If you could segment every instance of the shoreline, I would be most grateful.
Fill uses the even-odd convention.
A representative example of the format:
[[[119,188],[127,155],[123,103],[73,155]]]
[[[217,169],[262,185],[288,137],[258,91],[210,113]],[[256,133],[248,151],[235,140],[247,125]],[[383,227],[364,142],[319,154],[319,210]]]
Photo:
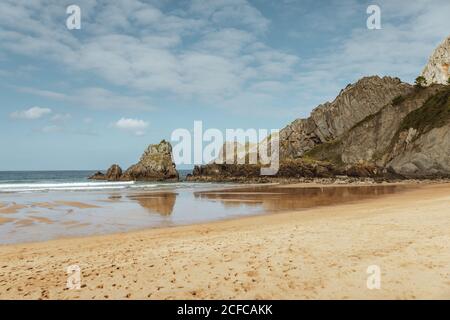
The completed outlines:
[[[330,183],[322,184],[318,182],[274,183],[261,183],[233,184],[231,185],[223,184],[219,187],[212,187],[199,191],[193,191],[194,196],[214,195],[218,194],[227,195],[237,195],[257,194],[264,193],[264,189],[272,188],[281,190],[286,188],[295,189],[313,189],[373,187],[383,187],[396,186],[405,187],[405,190],[399,190],[395,193],[405,192],[410,188],[419,188],[428,185],[442,184],[442,181],[434,180],[405,180],[394,182],[376,182],[370,181],[360,181],[352,183]],[[191,221],[169,225],[144,226],[124,231],[96,232],[91,234],[67,235],[60,235],[54,238],[38,240],[21,240],[16,242],[6,243],[0,243],[0,246],[27,244],[46,242],[56,240],[66,240],[120,234],[150,230],[202,225],[211,223],[256,217],[275,214],[281,214],[291,211],[300,212],[314,208],[318,208],[337,205],[341,203],[348,203],[364,201],[369,198],[363,198],[328,204],[319,204],[309,207],[279,211],[267,208],[262,211],[254,213],[241,215],[233,215],[209,220]],[[2,207],[0,202],[0,224],[14,221],[22,226],[32,225],[33,221],[42,222],[46,221],[51,225],[55,222],[54,217],[47,218],[38,216],[40,212],[34,211],[35,216],[30,215],[24,221],[11,218],[11,214],[15,213],[28,206],[16,204],[12,201],[13,205]],[[63,197],[59,200],[33,203],[32,207],[39,207],[52,210],[63,205],[79,210],[81,209],[100,208],[98,204],[88,203],[70,200],[70,197],[67,198]],[[155,190],[141,191],[137,190],[133,191],[128,191],[128,195],[133,197],[160,194],[161,190],[157,189]],[[242,204],[247,201],[243,199],[229,199],[221,198],[222,203],[233,201]],[[244,192],[249,188],[255,190],[250,192]],[[75,224],[76,222],[69,221],[70,223]],[[241,211],[247,210],[242,207]],[[205,187],[209,186],[205,183]]]
[[[430,184],[399,193],[332,206],[320,207],[293,212],[262,215],[190,225],[134,231],[114,234],[51,240],[43,242],[0,245],[0,299],[118,299],[122,298],[139,299],[331,299],[351,298],[362,299],[400,299],[439,298],[450,299],[450,218],[450,184]],[[373,264],[380,264],[383,277],[381,290],[367,290],[366,286],[366,267]],[[66,267],[74,264],[80,265],[82,275],[82,288],[78,290],[66,290]]]
[[[275,215],[279,216],[287,214],[297,214],[312,210],[331,207],[335,205],[318,205],[311,208],[304,208],[296,210],[277,212],[266,211],[249,215],[235,216],[226,217],[215,220],[199,222],[187,222],[184,224],[180,224],[168,226],[164,226],[144,227],[123,232],[116,232],[100,234],[83,235],[75,236],[62,236],[52,239],[40,241],[29,241],[14,243],[10,243],[0,244],[0,255],[2,247],[16,246],[39,245],[57,241],[85,240],[115,236],[150,232],[155,231],[161,231],[161,233],[165,233],[170,230],[174,230],[178,228],[191,228],[202,227],[206,228],[210,225],[224,225],[228,222],[233,223],[244,220],[249,220]],[[375,187],[381,184],[362,183],[364,184],[329,184],[323,185],[314,183],[298,183],[290,184],[268,183],[258,183],[256,184],[249,184],[237,185],[217,189],[195,192],[200,194],[217,193],[231,194],[235,190],[237,191],[251,187],[258,188],[272,187],[281,188],[319,188],[352,187]],[[442,185],[440,182],[433,183],[425,182],[427,183],[420,182],[415,184],[398,182],[386,182],[380,185],[387,186],[412,186],[412,188],[398,191],[394,194],[388,194],[379,196],[380,198],[395,195],[414,190],[424,186],[435,185]],[[337,206],[362,202],[370,200],[377,200],[372,198],[362,198],[364,199],[351,200],[337,205]],[[92,206],[80,203],[79,208],[87,208]],[[148,194],[156,193],[160,191],[149,191]],[[136,192],[136,194],[142,194],[142,192]],[[7,217],[3,219],[9,220]]]

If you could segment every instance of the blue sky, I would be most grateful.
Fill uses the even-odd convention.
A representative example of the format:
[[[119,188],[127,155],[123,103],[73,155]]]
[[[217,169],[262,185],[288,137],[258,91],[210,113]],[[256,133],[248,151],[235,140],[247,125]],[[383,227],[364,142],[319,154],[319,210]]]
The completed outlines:
[[[192,129],[194,120],[202,120],[205,128],[281,128],[298,117],[306,117],[314,107],[335,97],[340,89],[366,75],[388,75],[400,77],[403,81],[412,82],[421,71],[433,49],[450,33],[450,0],[408,1],[358,1],[354,0],[316,1],[211,0],[207,1],[138,1],[74,0],[70,1],[32,0],[1,0],[0,7],[0,170],[104,169],[114,162],[126,167],[136,162],[147,145],[170,137],[172,130],[179,128]],[[370,30],[366,28],[367,6],[375,3],[381,7],[382,30]],[[81,30],[67,30],[66,25],[66,6],[76,3],[81,9]]]

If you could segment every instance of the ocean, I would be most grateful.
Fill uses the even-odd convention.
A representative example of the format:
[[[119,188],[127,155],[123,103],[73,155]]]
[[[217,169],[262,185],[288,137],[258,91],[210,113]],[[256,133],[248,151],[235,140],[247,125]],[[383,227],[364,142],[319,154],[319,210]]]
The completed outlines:
[[[119,182],[97,181],[88,180],[88,177],[100,170],[87,170],[83,171],[0,171],[0,193],[11,192],[66,191],[112,190],[129,189],[140,189],[164,187],[171,183],[161,182]],[[179,170],[181,184],[187,175],[193,171],[190,170]]]

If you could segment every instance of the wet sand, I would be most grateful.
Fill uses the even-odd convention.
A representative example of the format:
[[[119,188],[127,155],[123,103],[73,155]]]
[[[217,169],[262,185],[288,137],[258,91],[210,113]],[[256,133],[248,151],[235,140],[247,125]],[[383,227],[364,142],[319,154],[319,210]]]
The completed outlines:
[[[209,298],[240,299],[384,299],[426,299],[435,298],[450,299],[450,184],[424,186],[398,193],[388,194],[362,200],[295,211],[186,226],[148,230],[103,236],[55,240],[39,243],[0,246],[0,298],[37,299],[201,299]],[[78,265],[81,269],[81,289],[69,290],[66,286],[67,277],[66,270],[69,265]],[[381,270],[381,289],[367,289],[367,267],[377,265]]]
[[[55,202],[57,205],[61,205],[70,207],[74,207],[79,209],[98,208],[100,207],[98,206],[75,201],[57,201]]]
[[[2,208],[0,210],[0,214],[12,214],[16,213],[20,210],[26,207],[24,205],[20,205],[13,203],[12,204],[8,206],[6,205]]]
[[[14,221],[15,219],[0,217],[0,225],[6,223]]]
[[[270,184],[268,185],[224,186],[212,188],[207,185],[159,190],[141,191],[90,192],[86,191],[68,192],[0,193],[0,199],[6,204],[0,211],[0,217],[14,219],[5,221],[0,225],[0,244],[8,244],[43,241],[66,237],[76,237],[134,231],[142,229],[168,227],[221,220],[254,215],[280,213],[290,211],[297,211],[320,206],[328,206],[402,192],[411,188],[417,188],[417,185],[387,185],[379,184],[352,186],[338,186],[334,185],[307,187],[302,185],[284,186]]]

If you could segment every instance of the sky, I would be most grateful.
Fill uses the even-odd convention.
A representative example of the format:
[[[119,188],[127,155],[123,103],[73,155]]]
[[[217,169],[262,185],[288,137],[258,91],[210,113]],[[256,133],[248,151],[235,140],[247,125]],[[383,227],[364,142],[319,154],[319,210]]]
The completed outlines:
[[[136,162],[148,144],[170,139],[174,129],[184,128],[192,131],[195,120],[202,120],[204,128],[280,129],[297,118],[306,117],[319,104],[333,100],[342,88],[364,76],[394,76],[411,83],[420,73],[435,47],[450,34],[450,0],[407,1],[403,0],[369,1],[345,0],[314,1],[274,0],[157,0],[153,1],[123,0],[0,0],[0,170],[85,170],[104,169],[117,162],[124,168]],[[73,3],[81,8],[81,29],[68,30],[66,8]],[[367,29],[367,6],[377,4],[381,10],[381,29]]]

